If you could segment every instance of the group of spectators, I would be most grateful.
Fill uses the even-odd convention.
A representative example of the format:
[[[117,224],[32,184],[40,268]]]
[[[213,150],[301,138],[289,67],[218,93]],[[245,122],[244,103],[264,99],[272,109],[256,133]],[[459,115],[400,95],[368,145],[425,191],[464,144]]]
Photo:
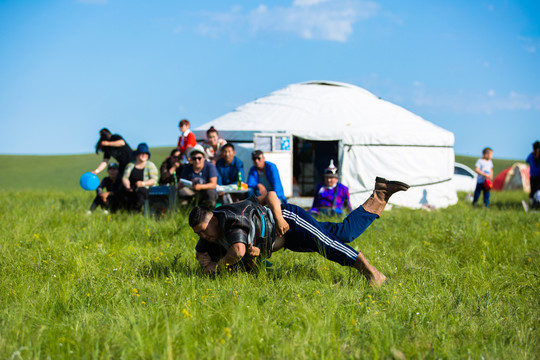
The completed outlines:
[[[277,165],[265,159],[264,153],[260,150],[253,151],[251,157],[253,162],[246,179],[243,162],[237,157],[234,145],[219,137],[218,131],[213,127],[206,131],[207,140],[202,143],[197,143],[196,137],[190,129],[190,122],[184,119],[179,122],[180,135],[177,146],[163,162],[158,170],[155,164],[150,160],[151,154],[147,143],[140,143],[134,152],[121,135],[113,134],[106,128],[100,129],[100,138],[96,145],[96,153],[103,152],[103,160],[92,173],[97,174],[107,168],[108,176],[102,180],[90,209],[90,213],[100,206],[109,211],[115,212],[120,209],[131,211],[140,211],[149,195],[149,190],[153,185],[176,186],[180,205],[195,202],[213,208],[223,194],[217,193],[218,185],[235,185],[239,191],[235,191],[225,198],[234,201],[241,200],[251,195],[264,196],[270,191],[274,191],[282,204],[287,202]],[[317,188],[311,212],[315,215],[321,213],[326,215],[339,214],[350,211],[348,187],[338,183],[338,169],[331,163],[324,173],[324,181]],[[117,162],[110,162],[113,157]]]

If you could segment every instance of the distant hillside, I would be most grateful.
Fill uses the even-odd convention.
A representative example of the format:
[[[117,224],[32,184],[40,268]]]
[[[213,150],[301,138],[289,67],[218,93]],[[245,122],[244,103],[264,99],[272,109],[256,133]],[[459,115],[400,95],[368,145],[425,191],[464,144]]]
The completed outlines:
[[[80,176],[85,172],[94,170],[103,159],[103,153],[98,154],[40,156],[14,155],[0,155],[0,167],[2,170],[2,176],[0,176],[0,189],[11,190],[36,189],[36,188],[45,190],[62,189],[71,190],[76,189],[80,189],[79,182]],[[173,147],[168,148],[151,148],[151,160],[159,167],[164,159],[168,156]],[[106,176],[106,170],[99,174],[100,179]]]
[[[494,169],[494,174],[496,175],[516,162],[520,162],[525,163],[525,161],[521,160],[496,159],[493,159]],[[459,155],[455,155],[455,162],[463,164],[469,167],[474,170],[475,164],[480,156],[476,157],[465,156]]]
[[[79,155],[36,156],[18,155],[0,155],[0,169],[2,169],[2,176],[0,176],[0,190],[17,190],[32,189],[55,190],[59,189],[72,190],[79,189],[79,178],[82,173],[95,169],[102,159],[102,154],[85,154]],[[151,148],[151,160],[159,167],[162,162],[169,154],[173,147]],[[495,175],[518,160],[503,160],[493,159]],[[473,168],[478,157],[472,157],[456,155],[456,161]],[[100,174],[100,179],[106,175],[105,171]]]

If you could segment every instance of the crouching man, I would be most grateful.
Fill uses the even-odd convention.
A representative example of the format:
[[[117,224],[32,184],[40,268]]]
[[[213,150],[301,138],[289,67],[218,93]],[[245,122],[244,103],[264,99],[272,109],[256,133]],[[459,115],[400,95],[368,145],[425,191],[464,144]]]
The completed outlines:
[[[379,218],[391,195],[399,191],[405,191],[410,187],[406,184],[377,177],[374,191],[364,204],[353,211],[341,223],[327,222],[319,222],[303,209],[293,204],[283,204],[272,190],[266,196],[252,197],[237,203],[224,205],[214,210],[202,207],[195,207],[189,215],[189,224],[200,239],[196,247],[196,257],[202,267],[209,273],[220,271],[229,266],[240,262],[253,263],[257,257],[268,258],[272,252],[284,248],[297,252],[317,252],[326,258],[342,265],[354,267],[376,286],[381,286],[387,278],[366,260],[363,254],[346,245],[363,233],[376,218]]]

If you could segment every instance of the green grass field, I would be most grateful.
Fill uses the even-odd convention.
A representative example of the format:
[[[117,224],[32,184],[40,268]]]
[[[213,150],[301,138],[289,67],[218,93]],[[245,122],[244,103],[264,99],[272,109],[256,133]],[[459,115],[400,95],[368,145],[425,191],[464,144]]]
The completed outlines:
[[[389,277],[389,283],[381,289],[371,288],[356,271],[330,262],[316,254],[303,254],[281,251],[272,256],[273,267],[249,274],[232,272],[209,277],[201,272],[194,257],[195,236],[188,227],[185,210],[159,220],[126,214],[106,215],[97,210],[91,217],[84,214],[94,195],[79,189],[76,177],[75,184],[58,191],[53,184],[29,191],[25,185],[16,190],[0,190],[0,251],[0,359],[60,358],[125,359],[142,358],[193,359],[236,358],[307,359],[313,358],[414,359],[419,358],[538,359],[540,334],[540,213],[523,212],[520,201],[528,196],[521,192],[493,193],[491,209],[474,209],[462,198],[457,205],[437,211],[398,209],[386,212],[351,246],[362,251],[371,262]],[[85,170],[97,165],[96,156],[87,155],[88,164],[80,167]]]

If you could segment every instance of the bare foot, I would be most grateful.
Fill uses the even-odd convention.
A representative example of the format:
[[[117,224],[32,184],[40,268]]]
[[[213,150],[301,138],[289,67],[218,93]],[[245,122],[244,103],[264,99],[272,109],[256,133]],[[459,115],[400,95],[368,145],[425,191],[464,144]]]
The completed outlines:
[[[386,281],[386,276],[380,272],[373,266],[368,262],[361,252],[359,252],[356,262],[353,265],[353,267],[360,271],[369,282],[371,284],[375,287],[381,287]]]
[[[378,288],[385,284],[387,280],[386,276],[378,271],[376,271],[372,278],[369,281],[373,286]]]

